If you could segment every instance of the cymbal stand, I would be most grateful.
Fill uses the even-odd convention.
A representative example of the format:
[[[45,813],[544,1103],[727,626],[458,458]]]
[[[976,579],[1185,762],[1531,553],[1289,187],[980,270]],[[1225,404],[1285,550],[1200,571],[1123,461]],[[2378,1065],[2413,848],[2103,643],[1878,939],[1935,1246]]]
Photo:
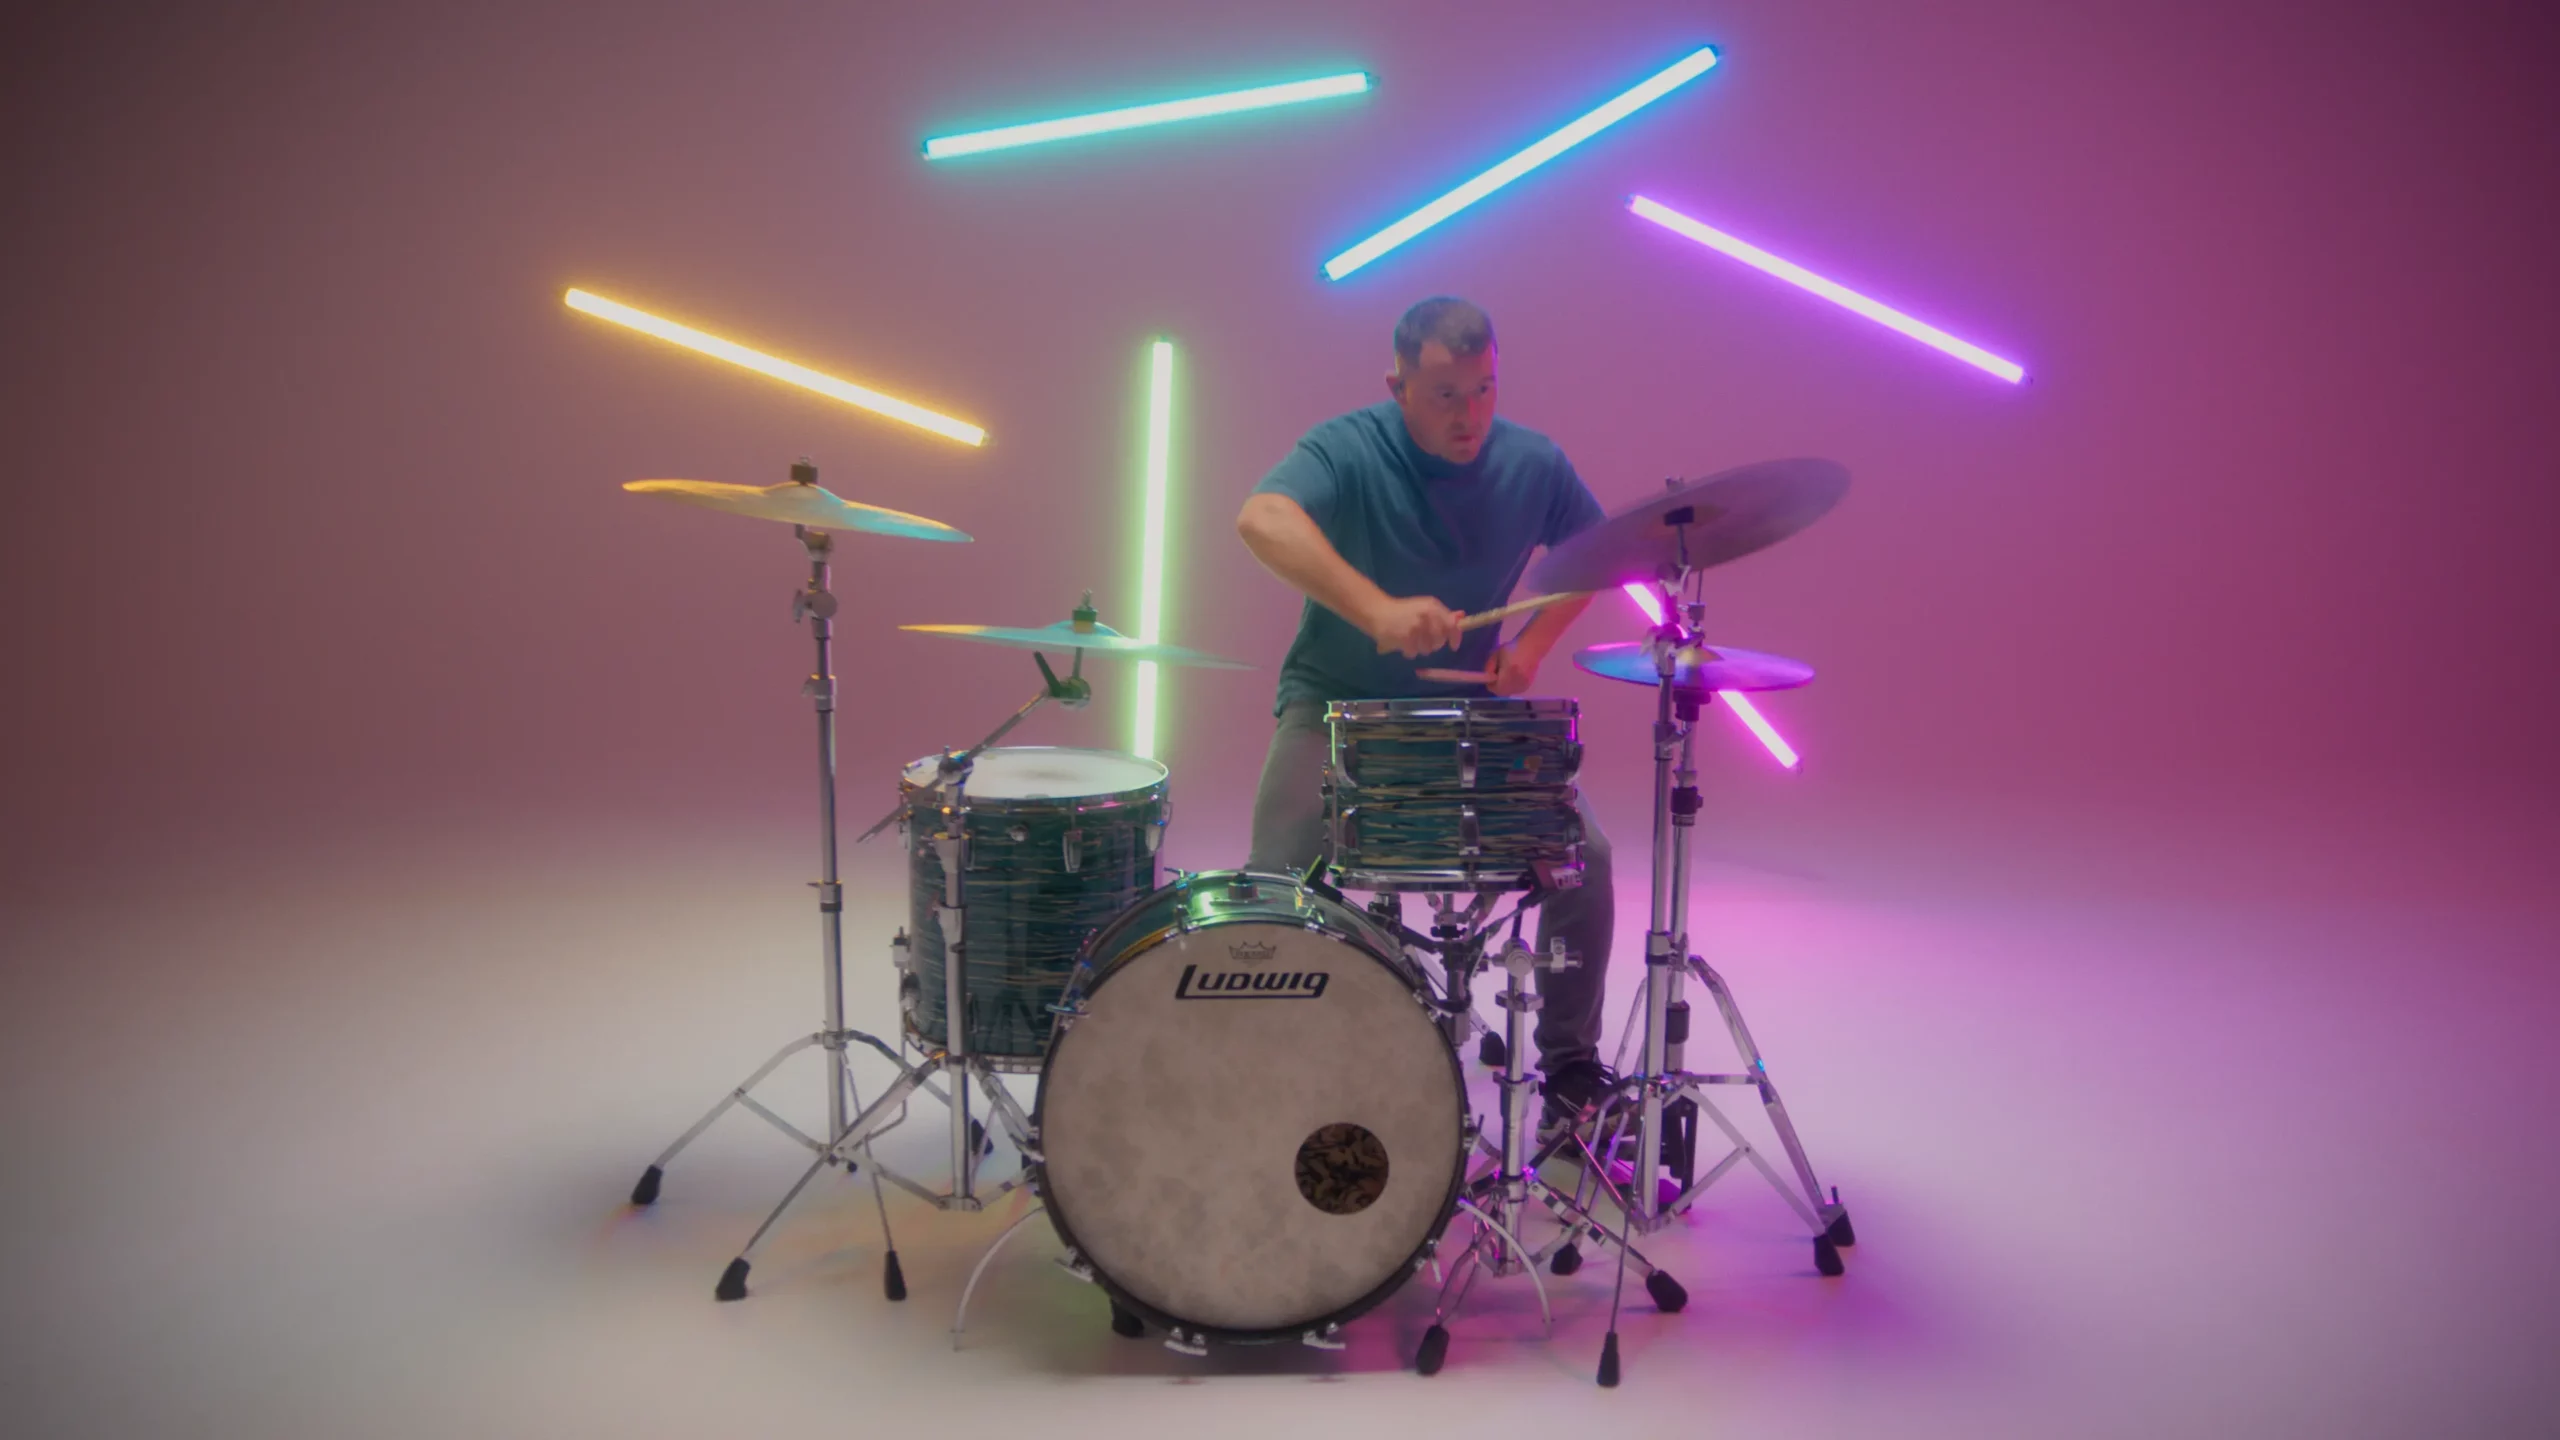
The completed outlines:
[[[973,1116],[972,1089],[985,1096],[990,1112],[1028,1162],[1034,1155],[1029,1117],[1001,1083],[987,1061],[968,1052],[966,963],[969,944],[964,880],[967,867],[967,784],[977,758],[1009,733],[1042,704],[1053,701],[1070,710],[1089,704],[1093,686],[1080,674],[1084,650],[1076,648],[1066,677],[1058,676],[1042,653],[1032,653],[1044,683],[1034,695],[974,746],[941,754],[933,787],[940,798],[938,827],[929,835],[910,835],[910,843],[934,845],[943,876],[943,895],[934,917],[944,943],[944,1043],[936,1049],[911,1034],[907,1040],[924,1053],[924,1065],[948,1071],[949,1093],[934,1092],[949,1108],[952,1189],[937,1193],[885,1166],[875,1167],[893,1183],[944,1210],[973,1211],[1026,1183],[1027,1175],[1017,1175],[983,1198],[977,1192],[978,1163],[993,1151],[985,1123]],[[899,822],[909,811],[903,803],[859,837],[865,840]],[[1080,629],[1097,621],[1089,591],[1073,615]],[[910,968],[903,931],[893,945],[900,971]]]
[[[1854,1243],[1854,1232],[1834,1190],[1827,1200],[1725,981],[1689,948],[1688,886],[1692,830],[1701,807],[1694,764],[1695,723],[1712,692],[1674,685],[1680,651],[1700,643],[1704,606],[1693,594],[1681,603],[1682,584],[1696,573],[1681,565],[1664,586],[1674,602],[1648,639],[1659,677],[1653,738],[1654,782],[1651,913],[1645,951],[1644,1039],[1639,1069],[1620,1080],[1615,1119],[1598,1153],[1613,1154],[1631,1108],[1635,1113],[1636,1152],[1631,1181],[1620,1198],[1627,1231],[1647,1234],[1662,1228],[1737,1163],[1747,1159],[1811,1229],[1819,1274],[1843,1274],[1838,1249]],[[1714,996],[1746,1068],[1742,1074],[1701,1074],[1684,1069],[1689,1013],[1682,982],[1693,974]],[[1798,1195],[1720,1110],[1709,1093],[1716,1084],[1755,1087],[1804,1192]],[[1734,1148],[1705,1175],[1692,1181],[1696,1116],[1708,1115]],[[1619,1382],[1615,1300],[1598,1375],[1603,1387]],[[1657,1189],[1667,1141],[1680,1189],[1667,1203]],[[1614,1192],[1604,1169],[1593,1167],[1593,1179]]]
[[[820,1169],[841,1164],[849,1174],[860,1168],[853,1155],[869,1159],[869,1139],[903,1120],[905,1098],[928,1079],[934,1066],[912,1067],[878,1037],[845,1026],[843,1009],[842,904],[836,805],[835,679],[831,667],[832,621],[839,604],[830,589],[832,536],[822,529],[794,526],[809,560],[809,578],[792,599],[793,619],[811,622],[817,664],[802,689],[814,704],[817,719],[821,878],[816,882],[821,924],[823,1029],[790,1042],[716,1104],[647,1167],[631,1194],[631,1204],[644,1207],[658,1200],[665,1168],[690,1144],[733,1107],[743,1107],[814,1153],[816,1158],[727,1267],[714,1291],[725,1302],[745,1298],[750,1256]],[[822,1141],[803,1132],[753,1097],[751,1092],[791,1056],[813,1046],[823,1051],[827,1068],[828,1136]],[[854,1043],[871,1047],[898,1068],[899,1076],[868,1108],[860,1106],[847,1051]],[[875,1166],[873,1186],[884,1234],[884,1288],[890,1300],[903,1299],[905,1290]],[[817,469],[804,457],[791,467],[791,479],[803,485],[816,485]]]

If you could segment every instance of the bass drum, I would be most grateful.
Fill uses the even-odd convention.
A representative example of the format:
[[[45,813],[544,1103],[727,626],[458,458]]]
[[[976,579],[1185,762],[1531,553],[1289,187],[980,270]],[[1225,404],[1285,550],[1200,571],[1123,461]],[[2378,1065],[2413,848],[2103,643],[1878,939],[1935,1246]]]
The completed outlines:
[[[1278,874],[1213,872],[1187,876],[1140,901],[1091,938],[1042,1070],[1034,1119],[1043,1158],[1034,1180],[1060,1238],[1123,1307],[1196,1341],[1265,1342],[1326,1333],[1385,1300],[1423,1264],[1454,1211],[1468,1144],[1468,1109],[1461,1068],[1431,1009],[1428,985],[1393,937],[1354,907]]]

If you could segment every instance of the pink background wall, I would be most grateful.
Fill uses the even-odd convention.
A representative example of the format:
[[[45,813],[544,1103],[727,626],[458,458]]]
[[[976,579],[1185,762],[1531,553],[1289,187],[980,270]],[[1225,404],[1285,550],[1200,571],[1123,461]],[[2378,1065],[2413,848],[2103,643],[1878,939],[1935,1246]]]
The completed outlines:
[[[625,499],[620,481],[663,474],[766,483],[804,451],[844,493],[949,519],[981,537],[969,550],[855,540],[847,573],[847,803],[863,810],[902,759],[982,729],[1024,692],[1024,659],[897,635],[895,622],[1042,622],[1087,586],[1134,623],[1135,386],[1145,337],[1181,343],[1173,638],[1264,663],[1258,675],[1180,677],[1168,726],[1188,864],[1231,857],[1294,607],[1227,528],[1239,496],[1308,423],[1376,397],[1388,326],[1413,297],[1455,290],[1489,307],[1504,337],[1505,412],[1555,435],[1613,505],[1671,475],[1808,452],[1844,460],[1858,485],[1818,531],[1716,578],[1719,636],[1814,659],[1823,681],[1769,707],[1815,765],[1785,790],[1743,749],[1717,777],[1748,815],[1822,816],[1874,803],[2168,804],[2551,796],[2554,468],[2559,128],[2525,7],[2246,5],[1295,5],[1242,16],[1136,3],[1071,7],[477,7],[56,16],[11,22],[6,372],[13,844],[36,856],[118,853],[160,827],[325,829],[606,815],[667,825],[805,806],[804,641],[784,618],[798,553],[787,534]],[[938,130],[1357,65],[1380,77],[1373,95],[1286,114],[929,167],[915,145]],[[1342,285],[1316,279],[1318,260],[1704,39],[1728,59],[1691,90]],[[970,453],[566,312],[577,283],[986,422],[996,443]],[[2029,364],[2015,390],[1632,220],[1616,202],[1639,188]],[[1644,702],[1557,668],[1539,689],[1585,695],[1595,733],[1634,736]],[[1026,739],[1124,744],[1125,687],[1088,717],[1042,720]],[[1632,760],[1603,756],[1594,781],[1632,783]],[[1623,634],[1615,601],[1576,640]]]
[[[1352,1351],[1183,1357],[1117,1340],[1035,1237],[994,1265],[963,1351],[943,1327],[1003,1212],[943,1216],[891,1193],[916,1298],[887,1305],[867,1186],[814,1186],[732,1307],[710,1285],[799,1162],[751,1121],[716,1126],[645,1213],[621,1204],[647,1157],[818,1010],[799,550],[787,531],[625,497],[642,476],[773,482],[804,452],[842,492],[963,525],[976,546],[845,541],[845,811],[879,814],[901,761],[983,731],[1027,693],[1026,657],[897,633],[901,621],[1045,622],[1085,589],[1133,624],[1140,347],[1159,332],[1181,344],[1172,638],[1264,666],[1172,682],[1173,861],[1234,863],[1295,602],[1232,538],[1237,501],[1308,424],[1375,398],[1396,313],[1435,290],[1475,297],[1501,326],[1506,412],[1557,437],[1610,504],[1677,474],[1813,453],[1857,476],[1831,519],[1712,578],[1718,638],[1813,660],[1822,680],[1766,706],[1812,761],[1792,779],[1711,719],[1697,942],[1729,976],[1861,1241],[1842,1280],[1813,1279],[1796,1223],[1745,1176],[1664,1241],[1699,1300],[1680,1317],[1631,1310],[1625,1420],[1776,1435],[2547,1434],[2560,1237],[2535,1204],[2560,1184],[2550,1017],[2560,1011],[2560,687],[2554,687],[2560,113],[2549,5],[1813,0],[1713,3],[943,4],[70,6],[0,18],[0,598],[11,696],[0,717],[0,1407],[26,1434],[796,1434],[878,1427],[1291,1436],[1589,1425],[1606,1277],[1558,1282],[1552,1344],[1516,1281],[1488,1282],[1439,1381],[1402,1374],[1430,1310],[1422,1285],[1358,1328]],[[1377,91],[1302,111],[933,167],[915,153],[931,132],[1359,65]],[[1727,48],[1705,81],[1342,285],[1314,278],[1322,258],[1704,40]],[[972,453],[567,312],[578,284],[987,423],[996,443]],[[1638,188],[2030,365],[2016,390],[1627,217]],[[1556,662],[1538,688],[1584,698],[1591,793],[1625,856],[1643,842],[1642,696]],[[896,1033],[884,944],[905,912],[903,859],[877,842],[847,861],[850,1023]],[[1085,714],[1040,716],[1025,742],[1125,744],[1126,683]],[[1626,864],[1608,1023],[1639,988],[1642,867]],[[883,1148],[932,1179],[937,1112]],[[814,1128],[814,1067],[763,1093]],[[1612,599],[1573,638],[1628,634]]]

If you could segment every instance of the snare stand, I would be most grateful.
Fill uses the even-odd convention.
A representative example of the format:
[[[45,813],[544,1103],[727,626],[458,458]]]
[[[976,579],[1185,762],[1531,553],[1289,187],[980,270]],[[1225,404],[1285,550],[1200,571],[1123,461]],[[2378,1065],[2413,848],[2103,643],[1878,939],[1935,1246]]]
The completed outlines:
[[[1546,1328],[1552,1333],[1552,1311],[1539,1270],[1543,1266],[1562,1278],[1580,1270],[1582,1240],[1610,1247],[1639,1267],[1649,1293],[1664,1312],[1677,1312],[1687,1303],[1686,1289],[1632,1246],[1623,1229],[1614,1234],[1597,1219],[1578,1192],[1569,1196],[1544,1181],[1539,1168],[1569,1148],[1578,1150],[1586,1173],[1598,1174],[1600,1160],[1571,1129],[1534,1149],[1529,1105],[1542,1087],[1528,1074],[1531,1016],[1543,1003],[1528,984],[1533,971],[1570,969],[1580,962],[1566,953],[1559,938],[1542,958],[1519,938],[1525,912],[1548,894],[1556,877],[1541,871],[1509,914],[1487,921],[1500,892],[1480,891],[1464,909],[1448,893],[1425,894],[1435,919],[1428,937],[1402,926],[1399,898],[1392,891],[1374,894],[1369,913],[1411,948],[1437,955],[1446,975],[1440,1020],[1453,1048],[1461,1046],[1478,1025],[1472,1006],[1474,974],[1486,964],[1486,938],[1507,925],[1510,933],[1498,952],[1507,983],[1494,1002],[1505,1012],[1503,1070],[1495,1082],[1501,1093],[1501,1139],[1493,1143],[1470,1118],[1467,1148],[1485,1152],[1494,1163],[1463,1185],[1454,1206],[1477,1221],[1477,1229],[1443,1278],[1432,1321],[1414,1357],[1418,1374],[1435,1375],[1444,1365],[1450,1338],[1445,1323],[1466,1300],[1478,1269],[1500,1278],[1525,1274],[1532,1280]],[[1520,1238],[1533,1201],[1560,1223],[1557,1237],[1533,1251]],[[1309,870],[1307,880],[1321,890],[1326,863],[1320,860]]]

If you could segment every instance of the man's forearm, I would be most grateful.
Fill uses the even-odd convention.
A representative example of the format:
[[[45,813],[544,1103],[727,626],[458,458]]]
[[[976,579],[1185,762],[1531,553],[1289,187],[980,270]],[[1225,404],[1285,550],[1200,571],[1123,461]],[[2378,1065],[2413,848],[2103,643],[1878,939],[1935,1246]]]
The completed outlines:
[[[1591,604],[1593,597],[1587,596],[1556,602],[1540,609],[1531,621],[1511,643],[1516,652],[1543,659],[1570,626]]]
[[[1370,618],[1391,597],[1340,557],[1305,510],[1283,496],[1261,495],[1249,501],[1238,521],[1238,533],[1254,557],[1277,577],[1365,632],[1371,628]]]

